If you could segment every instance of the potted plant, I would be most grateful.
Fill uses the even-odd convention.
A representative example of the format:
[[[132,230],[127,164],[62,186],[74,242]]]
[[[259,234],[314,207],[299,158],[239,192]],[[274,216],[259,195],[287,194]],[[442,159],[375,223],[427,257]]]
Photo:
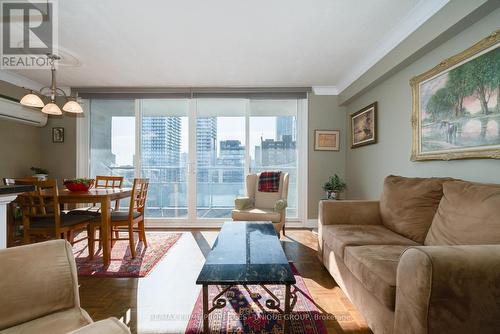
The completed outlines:
[[[42,168],[38,167],[32,167],[29,169],[33,172],[32,176],[38,178],[38,180],[42,181],[47,179],[49,173],[47,169]]]
[[[346,186],[346,184],[336,173],[335,175],[330,177],[328,182],[327,182],[323,185],[323,189],[326,193],[327,197],[327,199],[332,199],[336,200],[339,199],[339,196],[341,192],[345,190]]]

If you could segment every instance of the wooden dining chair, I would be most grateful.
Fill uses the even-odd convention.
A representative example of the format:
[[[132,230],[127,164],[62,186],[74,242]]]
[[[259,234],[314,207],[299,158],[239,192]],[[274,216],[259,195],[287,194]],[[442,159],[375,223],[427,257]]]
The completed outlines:
[[[17,199],[8,204],[7,209],[7,246],[12,247],[21,243],[22,243],[22,237],[16,235],[16,230],[20,230],[20,226],[22,226],[22,220],[20,216],[20,211]],[[28,182],[37,181],[39,178],[30,176],[29,177],[15,178],[3,178],[3,184],[7,186],[19,184],[19,182]]]
[[[61,212],[60,204],[58,198],[58,189],[56,180],[47,180],[45,181],[19,181],[15,184],[30,184],[36,187],[34,191],[24,193],[18,196],[18,202],[22,210],[22,219],[24,234],[24,243],[27,244],[31,242],[31,235],[40,235],[49,238],[53,238],[57,239],[61,238],[66,239],[73,244],[80,241],[87,239],[87,236],[78,240],[73,240],[74,233],[85,230],[89,231],[89,224],[94,218],[93,216],[79,215],[69,215]]]
[[[133,259],[136,255],[135,249],[134,232],[138,232],[139,236],[139,241],[143,242],[144,247],[147,247],[147,244],[144,225],[144,217],[147,194],[149,183],[149,179],[139,178],[135,178],[133,184],[129,208],[127,211],[119,211],[119,210],[111,212],[111,241],[112,245],[117,240],[129,240],[130,251]],[[94,244],[96,229],[101,226],[97,224],[90,224],[89,245],[89,252],[94,252]],[[128,238],[120,238],[118,233],[113,236],[114,232],[118,232],[119,229],[125,227],[128,231]]]

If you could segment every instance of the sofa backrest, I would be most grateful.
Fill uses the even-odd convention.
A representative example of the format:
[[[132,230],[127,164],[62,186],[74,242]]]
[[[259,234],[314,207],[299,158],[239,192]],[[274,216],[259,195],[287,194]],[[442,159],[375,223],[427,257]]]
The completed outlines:
[[[287,199],[289,178],[288,173],[282,172],[280,176],[280,182],[278,192],[262,192],[258,191],[258,186],[260,173],[254,174],[249,174],[246,179],[247,196],[253,199],[255,204],[255,208],[269,209],[273,209],[276,202],[281,199]]]
[[[383,224],[389,229],[410,239],[419,243],[423,244],[436,212],[443,194],[442,182],[453,179],[447,178],[411,178],[389,175],[384,182],[384,187],[380,202],[380,211]]]
[[[35,244],[0,250],[0,271],[1,275],[0,282],[0,330],[24,323],[55,312],[74,307],[79,305],[77,277],[76,267],[71,246],[64,240],[55,240]]]
[[[443,189],[444,194],[425,240],[425,245],[467,245],[490,244],[500,244],[500,185],[481,184],[461,181],[444,182]]]

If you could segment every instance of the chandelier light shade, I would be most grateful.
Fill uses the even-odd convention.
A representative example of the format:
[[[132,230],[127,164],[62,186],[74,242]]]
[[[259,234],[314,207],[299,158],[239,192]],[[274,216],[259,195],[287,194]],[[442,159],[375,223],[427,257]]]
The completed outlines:
[[[32,93],[28,93],[30,94],[25,95],[20,101],[21,104],[26,106],[33,107],[41,108],[44,107],[44,103],[38,95]]]
[[[83,113],[83,111],[81,105],[75,101],[69,100],[71,101],[66,102],[62,109],[63,111],[71,113]]]
[[[42,112],[51,115],[62,115],[62,111],[61,110],[56,104],[51,102],[51,103],[46,104],[42,109]]]
[[[64,96],[66,102],[62,108],[65,112],[74,113],[83,113],[82,107],[80,106],[75,97],[69,97],[76,100],[69,100],[68,97],[64,91],[56,86],[56,76],[55,61],[60,60],[59,56],[52,54],[47,54],[47,56],[51,65],[51,70],[52,78],[50,87],[44,87],[40,89],[39,94],[44,95],[44,91],[49,94],[51,102],[45,105],[40,97],[32,92],[24,96],[20,101],[21,104],[26,106],[33,107],[42,108],[42,112],[51,115],[62,115],[62,112],[55,102],[57,96]]]

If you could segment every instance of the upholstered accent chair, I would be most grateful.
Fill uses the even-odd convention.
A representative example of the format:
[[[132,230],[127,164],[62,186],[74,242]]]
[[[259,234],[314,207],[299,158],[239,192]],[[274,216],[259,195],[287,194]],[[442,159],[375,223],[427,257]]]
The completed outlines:
[[[130,333],[129,329],[115,318],[93,322],[87,312],[80,307],[79,292],[76,266],[71,246],[67,241],[59,239],[50,241],[0,250],[0,271],[2,275],[0,282],[0,334],[25,333],[51,334],[68,333],[81,334],[100,333],[114,334],[123,333]]]
[[[262,192],[258,191],[258,186],[260,173],[254,174],[249,174],[246,178],[246,197],[238,197],[235,201],[235,209],[232,210],[232,219],[235,221],[271,221],[273,224],[279,236],[281,229],[285,235],[285,225],[287,201],[288,191],[289,177],[288,173],[281,172],[278,192]]]

